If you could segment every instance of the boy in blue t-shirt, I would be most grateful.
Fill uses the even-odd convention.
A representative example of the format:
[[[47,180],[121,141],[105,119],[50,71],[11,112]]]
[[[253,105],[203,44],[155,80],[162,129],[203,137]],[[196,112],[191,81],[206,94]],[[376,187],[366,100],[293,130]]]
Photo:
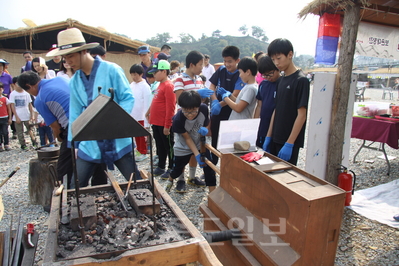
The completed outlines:
[[[174,154],[175,155],[173,168],[170,174],[169,181],[165,189],[169,192],[173,184],[173,180],[180,176],[184,170],[185,166],[189,163],[191,156],[194,155],[200,167],[203,168],[206,186],[208,186],[210,191],[213,191],[216,185],[216,178],[214,170],[208,166],[202,161],[200,152],[201,144],[201,138],[207,135],[208,131],[206,127],[209,123],[209,114],[208,107],[202,103],[201,97],[198,92],[192,90],[187,91],[183,91],[179,97],[178,103],[181,108],[176,114],[173,119],[173,132],[175,133]],[[184,180],[178,180],[176,188],[177,192],[186,192],[185,184]],[[206,149],[205,154],[206,158],[210,159],[210,153]]]
[[[278,69],[274,64],[269,56],[261,56],[258,61],[258,71],[264,79],[259,85],[258,93],[256,97],[257,101],[257,106],[254,114],[254,118],[260,118],[260,122],[258,130],[256,145],[259,147],[262,147],[270,124],[271,117],[275,108],[275,101],[276,89],[278,81],[280,77],[280,73]]]
[[[304,145],[305,126],[306,120],[310,86],[309,81],[301,70],[296,67],[293,61],[294,52],[291,42],[286,39],[280,38],[271,42],[268,48],[268,54],[271,58],[273,62],[280,71],[284,71],[284,75],[280,79],[277,89],[276,98],[276,107],[271,119],[270,125],[263,146],[264,150],[294,165],[296,165],[298,159],[299,149]]]

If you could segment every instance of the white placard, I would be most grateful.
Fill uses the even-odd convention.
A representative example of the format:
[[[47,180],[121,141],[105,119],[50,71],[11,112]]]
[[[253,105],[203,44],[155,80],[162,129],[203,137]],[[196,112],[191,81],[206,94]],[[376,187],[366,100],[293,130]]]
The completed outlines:
[[[306,154],[306,158],[305,171],[322,179],[325,179],[327,164],[327,153],[329,138],[333,93],[336,74],[320,73],[315,73],[314,82],[310,106],[308,121],[308,128]],[[348,103],[348,110],[346,120],[345,132],[343,150],[343,159],[341,163],[347,167],[349,163],[350,135],[352,126],[352,112],[354,103],[354,99],[356,87],[357,77],[353,74],[350,91],[350,95]]]
[[[256,141],[257,135],[260,119],[256,118],[254,119],[247,119],[231,120],[221,121],[220,124],[219,134],[217,146],[217,149],[221,150],[222,149],[229,149],[234,148],[234,142],[239,141],[247,141],[251,143],[251,147],[256,147]]]
[[[374,57],[383,58],[395,59],[399,59],[399,29],[394,27],[387,26],[383,26],[365,22],[360,22],[358,32],[356,43],[356,48],[355,52],[357,55]]]

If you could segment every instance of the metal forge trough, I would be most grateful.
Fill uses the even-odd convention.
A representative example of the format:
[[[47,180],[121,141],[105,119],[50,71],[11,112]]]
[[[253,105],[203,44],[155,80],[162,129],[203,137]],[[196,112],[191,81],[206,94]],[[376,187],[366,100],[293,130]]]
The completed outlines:
[[[168,208],[174,217],[167,221],[160,219],[157,222],[159,231],[163,230],[166,235],[174,237],[167,242],[154,244],[154,242],[162,242],[154,238],[146,244],[128,249],[122,249],[104,253],[96,252],[89,254],[89,252],[79,252],[78,247],[76,252],[64,258],[60,258],[59,237],[62,226],[60,222],[63,198],[74,196],[75,190],[64,190],[63,195],[53,196],[51,210],[49,220],[50,221],[43,262],[43,266],[64,265],[93,265],[99,263],[102,265],[178,265],[197,261],[204,265],[222,265],[216,257],[207,241],[159,184],[155,181],[154,185],[156,197],[162,202],[161,213],[164,208]],[[82,188],[80,191],[82,195],[95,194],[99,192],[109,192],[114,193],[114,188],[110,185],[99,186]],[[138,187],[147,187],[151,185],[149,180],[141,180],[136,182]],[[92,249],[88,240],[86,244],[79,244],[93,251],[94,247]],[[160,228],[160,224],[167,222],[171,224],[165,228]],[[128,182],[120,184],[121,189],[125,190],[128,184]],[[87,234],[92,238],[90,227]]]

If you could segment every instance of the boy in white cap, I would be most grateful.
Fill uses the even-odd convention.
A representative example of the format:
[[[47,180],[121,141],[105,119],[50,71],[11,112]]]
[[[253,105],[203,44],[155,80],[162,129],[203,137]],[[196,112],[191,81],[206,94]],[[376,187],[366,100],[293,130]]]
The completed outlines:
[[[126,112],[130,113],[133,107],[134,102],[134,98],[123,70],[118,65],[104,61],[99,57],[93,58],[90,54],[88,50],[99,45],[98,43],[91,43],[87,44],[81,31],[76,28],[70,28],[60,32],[57,37],[58,41],[58,48],[51,51],[46,55],[50,57],[62,55],[67,63],[76,71],[69,84],[70,88],[69,127],[68,142],[72,141],[71,125],[77,118],[98,95],[99,93],[110,96],[108,89],[113,87],[114,91],[114,99]],[[102,163],[106,163],[109,169],[113,170],[113,164],[115,164],[126,179],[130,178],[131,173],[135,173],[137,179],[142,179],[133,158],[131,138],[95,141],[86,141],[78,142],[76,147],[78,150],[76,164],[80,187],[87,186],[90,178],[97,164]],[[99,86],[102,88],[100,92],[98,90]]]

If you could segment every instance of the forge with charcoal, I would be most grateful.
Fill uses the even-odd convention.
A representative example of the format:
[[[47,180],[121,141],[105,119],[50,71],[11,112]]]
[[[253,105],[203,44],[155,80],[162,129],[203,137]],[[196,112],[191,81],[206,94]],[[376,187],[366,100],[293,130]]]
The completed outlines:
[[[159,207],[154,215],[146,215],[137,208],[128,203],[128,211],[124,210],[112,185],[105,185],[85,188],[81,188],[79,200],[84,219],[84,233],[85,243],[83,243],[79,223],[73,224],[73,210],[76,199],[75,190],[64,190],[62,195],[53,196],[49,222],[49,229],[44,257],[44,266],[55,265],[91,265],[100,261],[104,265],[136,265],[141,264],[154,265],[161,264],[176,265],[198,261],[204,265],[221,265],[206,240],[157,182],[155,180],[154,189]],[[147,180],[139,180],[129,191],[128,195],[141,201],[145,197],[152,197],[151,190],[151,183]],[[119,184],[122,191],[126,191],[129,182]],[[68,219],[66,223],[61,222],[65,216],[66,209]],[[62,208],[65,203],[62,198],[66,199],[67,208]],[[142,210],[149,209],[142,205]],[[95,215],[90,215],[95,208]]]
[[[84,221],[86,244],[83,244],[80,233],[75,199],[73,194],[68,195],[68,205],[70,209],[70,223],[65,225],[59,224],[57,240],[58,248],[56,255],[58,259],[70,259],[87,256],[96,256],[96,254],[117,254],[121,251],[147,246],[151,246],[183,240],[187,238],[184,231],[184,228],[180,228],[180,224],[169,207],[165,205],[159,206],[159,212],[153,218],[141,212],[137,212],[131,206],[126,212],[121,206],[114,191],[94,191],[91,193],[82,193],[80,197],[81,209]],[[133,189],[129,191],[130,195],[138,195],[140,202],[145,195],[152,197],[150,190],[145,189]],[[153,201],[147,201],[149,207]]]

